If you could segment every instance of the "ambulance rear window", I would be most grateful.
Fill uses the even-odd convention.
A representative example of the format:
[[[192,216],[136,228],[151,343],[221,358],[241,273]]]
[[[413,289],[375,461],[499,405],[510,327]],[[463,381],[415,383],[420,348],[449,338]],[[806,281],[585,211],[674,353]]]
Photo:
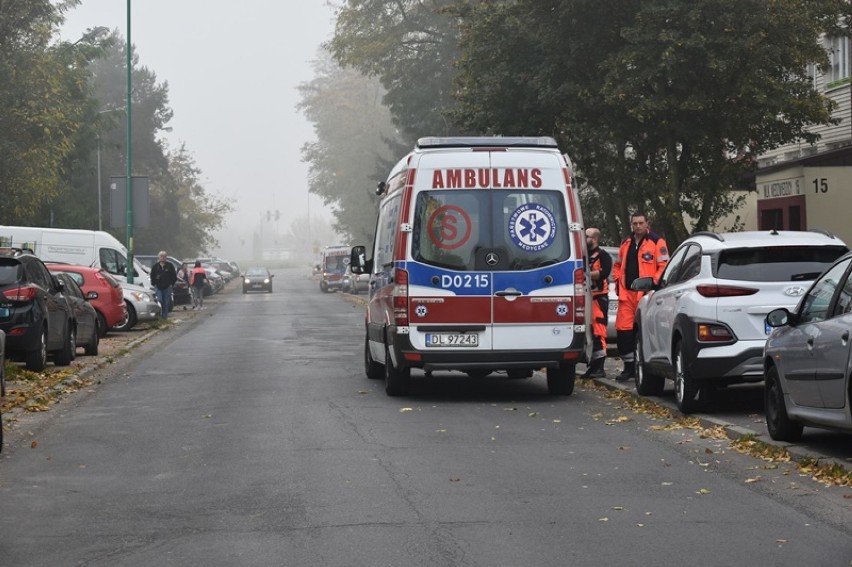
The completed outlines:
[[[489,270],[512,271],[531,269],[568,260],[570,253],[564,195],[557,191],[527,191],[522,189],[502,190],[453,190],[424,191],[418,194],[415,212],[412,243],[412,255],[415,260],[439,267],[462,271],[484,271]]]

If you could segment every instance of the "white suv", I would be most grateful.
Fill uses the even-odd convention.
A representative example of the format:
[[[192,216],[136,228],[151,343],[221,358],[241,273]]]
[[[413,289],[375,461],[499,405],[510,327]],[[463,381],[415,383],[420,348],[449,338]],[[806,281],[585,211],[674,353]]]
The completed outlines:
[[[649,278],[638,278],[631,289],[649,292],[640,300],[636,318],[636,388],[641,395],[657,395],[662,392],[666,378],[674,379],[676,403],[683,413],[695,412],[716,386],[763,379],[762,353],[770,328],[766,322],[766,315],[775,308],[784,307],[793,310],[811,282],[847,250],[845,243],[824,231],[773,231],[728,233],[699,232],[687,239],[675,250],[657,285]]]

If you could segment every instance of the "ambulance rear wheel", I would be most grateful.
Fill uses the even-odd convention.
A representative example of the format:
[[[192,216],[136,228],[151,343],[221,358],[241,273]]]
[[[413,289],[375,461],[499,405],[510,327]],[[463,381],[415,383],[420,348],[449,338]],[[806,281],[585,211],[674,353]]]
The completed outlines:
[[[380,379],[384,378],[384,369],[382,365],[373,360],[369,345],[369,338],[365,337],[364,357],[365,371],[366,374],[369,379]]]
[[[575,371],[575,364],[563,363],[557,368],[547,368],[547,380],[548,392],[552,395],[570,396],[573,392],[576,378]]]
[[[390,354],[390,348],[386,345],[384,372],[385,382],[385,389],[388,396],[403,396],[408,394],[410,387],[410,368],[401,369],[394,367]]]

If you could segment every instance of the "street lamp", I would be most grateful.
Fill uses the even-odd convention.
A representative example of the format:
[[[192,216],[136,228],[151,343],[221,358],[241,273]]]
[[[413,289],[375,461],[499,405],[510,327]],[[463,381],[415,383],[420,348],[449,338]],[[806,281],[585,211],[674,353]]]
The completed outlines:
[[[127,0],[127,22],[126,71],[127,75],[126,88],[127,143],[126,147],[127,157],[126,161],[127,223],[127,240],[128,260],[127,280],[129,284],[134,284],[133,252],[134,254],[133,231],[132,182],[132,122],[131,89],[132,58],[131,53],[132,48],[131,31],[131,0]]]

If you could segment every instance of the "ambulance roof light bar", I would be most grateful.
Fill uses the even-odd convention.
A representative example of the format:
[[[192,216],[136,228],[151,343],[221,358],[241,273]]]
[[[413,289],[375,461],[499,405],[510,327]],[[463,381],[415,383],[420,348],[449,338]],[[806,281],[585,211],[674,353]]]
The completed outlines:
[[[557,142],[551,137],[542,136],[538,137],[424,137],[417,140],[416,148],[455,148],[478,147],[495,147],[493,148],[516,147],[557,148]]]

